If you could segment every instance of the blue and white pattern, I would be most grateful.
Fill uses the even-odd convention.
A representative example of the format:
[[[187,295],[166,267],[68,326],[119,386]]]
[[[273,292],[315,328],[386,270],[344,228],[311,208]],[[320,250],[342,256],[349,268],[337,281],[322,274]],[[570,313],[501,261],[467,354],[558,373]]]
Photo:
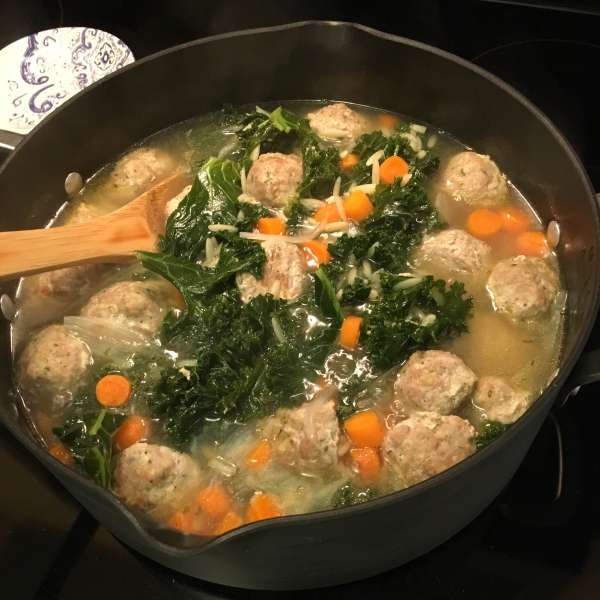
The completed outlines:
[[[134,61],[131,51],[121,40],[101,30],[77,27],[48,30],[34,34],[10,44],[0,52],[0,129],[26,134],[48,114],[66,100],[90,84],[110,73]]]

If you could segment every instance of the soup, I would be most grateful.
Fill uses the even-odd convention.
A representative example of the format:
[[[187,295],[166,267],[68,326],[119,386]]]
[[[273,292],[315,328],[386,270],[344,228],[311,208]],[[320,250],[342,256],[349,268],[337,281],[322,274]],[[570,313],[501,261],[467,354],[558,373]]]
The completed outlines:
[[[23,279],[17,299],[19,313],[13,324],[16,379],[34,428],[52,456],[83,472],[131,506],[186,534],[215,536],[257,520],[349,506],[415,485],[455,465],[492,441],[525,413],[555,373],[560,355],[565,297],[553,248],[558,241],[555,223],[547,233],[525,199],[489,157],[474,152],[442,132],[403,117],[368,108],[326,103],[289,103],[284,107],[230,108],[174,126],[149,138],[91,177],[57,216],[54,225],[83,222],[118,208],[176,171],[188,176],[189,185],[166,205],[166,230],[157,253],[140,252],[135,265],[86,265]]]

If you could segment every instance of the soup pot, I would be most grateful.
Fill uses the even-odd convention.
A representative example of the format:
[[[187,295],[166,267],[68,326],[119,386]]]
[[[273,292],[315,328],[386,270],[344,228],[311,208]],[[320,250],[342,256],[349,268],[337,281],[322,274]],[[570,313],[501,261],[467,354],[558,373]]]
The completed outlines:
[[[113,535],[143,554],[180,572],[221,584],[262,589],[299,589],[337,584],[371,576],[418,557],[455,534],[488,506],[513,476],[552,405],[582,383],[599,378],[600,355],[592,354],[577,362],[597,313],[599,279],[597,251],[600,232],[596,199],[585,172],[572,149],[547,118],[516,91],[492,75],[463,60],[432,47],[349,23],[308,22],[217,36],[184,45],[148,57],[87,88],[44,120],[16,149],[0,170],[0,230],[39,228],[45,224],[65,200],[64,177],[73,170],[88,176],[135,142],[180,121],[221,108],[224,103],[241,104],[270,101],[331,99],[363,104],[414,117],[452,135],[480,153],[490,154],[546,222],[557,220],[562,231],[558,252],[568,293],[567,320],[561,366],[543,394],[520,420],[495,442],[454,467],[416,486],[358,506],[332,511],[286,517],[250,524],[214,539],[187,536],[151,522],[77,472],[60,464],[35,442],[14,390],[8,322],[1,324],[0,416],[5,425]],[[2,291],[13,296],[16,284],[2,284]]]

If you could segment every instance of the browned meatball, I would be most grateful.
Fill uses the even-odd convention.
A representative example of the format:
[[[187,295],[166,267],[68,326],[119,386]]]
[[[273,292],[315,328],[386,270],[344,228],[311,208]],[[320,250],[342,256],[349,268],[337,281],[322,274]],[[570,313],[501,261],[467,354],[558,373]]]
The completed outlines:
[[[421,411],[431,411],[444,415],[452,414],[473,391],[477,380],[476,376],[464,363],[461,359],[452,353],[436,350],[431,350],[423,352],[415,352],[404,365],[398,374],[394,387],[395,392],[396,404],[402,414],[408,415]]]
[[[488,281],[488,287],[496,307],[499,311],[504,312],[516,319],[525,319],[534,318],[547,312],[558,291],[558,282],[557,275],[541,258],[518,256],[501,261],[495,266]]]
[[[471,236],[463,230],[451,229],[426,237],[419,251],[419,260],[428,260],[445,265],[449,270],[467,274],[476,273],[483,268],[484,260],[491,250],[489,245]]]
[[[324,401],[314,400],[294,409],[279,409],[272,421],[271,428],[274,449],[279,462],[285,466],[300,472],[311,472],[326,469],[337,464],[340,434],[338,421],[333,400]]]
[[[21,386],[29,390],[41,389],[60,390],[71,390],[77,383],[92,361],[90,352],[86,345],[79,339],[69,334],[64,326],[56,324],[46,327],[33,336],[19,358],[17,365],[17,377]]]
[[[150,331],[155,331],[161,323],[165,313],[161,307],[159,295],[151,285],[140,281],[119,281],[109,286],[90,298],[81,311],[81,316],[111,319],[123,324],[141,327]]]
[[[253,297],[270,293],[285,299],[292,299],[302,294],[310,283],[310,278],[308,274],[304,256],[297,245],[277,240],[269,240],[262,244],[267,257],[267,261],[264,266],[262,279],[258,280],[252,275],[248,273],[238,273],[236,279],[243,301],[248,302]]]
[[[199,488],[201,477],[200,469],[190,456],[175,451],[165,446],[139,442],[124,450],[119,456],[116,468],[113,474],[115,494],[127,504],[150,514],[160,520],[166,520],[189,501]]]
[[[455,199],[471,205],[490,206],[498,205],[506,198],[508,191],[505,179],[494,162],[487,156],[468,151],[456,154],[448,162],[445,168],[440,175],[442,182],[442,190],[454,197]]]
[[[526,392],[514,389],[503,379],[496,377],[484,377],[479,381],[478,386],[473,399],[475,405],[483,409],[485,413],[486,418],[491,421],[497,421],[504,424],[509,424],[514,422],[525,413],[529,405],[529,396]]]
[[[254,163],[248,172],[246,189],[248,194],[266,207],[281,208],[286,206],[289,200],[296,195],[296,189],[302,180],[302,159],[294,154],[267,153],[260,156]]]
[[[442,472],[473,454],[476,449],[474,441],[475,431],[469,422],[457,416],[443,416],[433,412],[417,412],[408,419],[397,424],[386,434],[382,448],[385,462],[391,470],[397,474],[404,484],[408,486],[416,484]]]
[[[325,107],[313,113],[308,114],[308,118],[312,129],[322,138],[329,138],[351,140],[355,139],[365,132],[366,122],[364,118],[352,110],[346,105],[342,103],[337,103]]]

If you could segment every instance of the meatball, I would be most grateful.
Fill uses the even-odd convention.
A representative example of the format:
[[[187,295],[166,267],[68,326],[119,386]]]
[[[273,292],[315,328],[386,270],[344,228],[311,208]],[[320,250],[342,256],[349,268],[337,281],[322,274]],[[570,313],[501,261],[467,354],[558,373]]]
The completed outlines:
[[[340,434],[338,421],[333,400],[322,401],[317,399],[306,403],[295,409],[278,409],[271,423],[271,432],[275,454],[280,463],[287,467],[297,471],[310,473],[316,470],[322,470],[337,464]]]
[[[20,384],[27,390],[45,389],[58,390],[72,389],[76,384],[91,362],[91,354],[87,346],[79,339],[69,334],[64,326],[56,324],[43,329],[33,336],[19,358],[17,365],[17,378]]]
[[[312,129],[322,138],[338,138],[355,139],[365,132],[366,124],[366,120],[343,103],[337,103],[325,107],[313,113],[308,114],[308,118]]]
[[[260,156],[254,163],[248,172],[246,190],[248,194],[265,206],[276,208],[282,208],[286,206],[289,200],[296,195],[296,189],[301,182],[303,177],[302,166],[302,159],[294,154],[267,153]]]
[[[545,313],[549,308],[558,291],[558,282],[557,275],[541,258],[521,256],[500,261],[494,268],[488,280],[488,289],[492,296],[496,309],[507,314],[516,319],[525,319],[534,318]]]
[[[187,185],[180,193],[170,200],[167,203],[165,207],[165,215],[168,220],[169,216],[176,210],[181,202],[186,196],[188,194],[192,187],[191,185]]]
[[[121,191],[133,198],[139,195],[163,179],[172,172],[175,166],[170,156],[160,150],[152,148],[139,148],[126,155],[117,162],[109,177],[109,184],[117,191]]]
[[[431,411],[444,415],[448,415],[455,411],[472,392],[477,381],[476,375],[467,367],[461,359],[452,353],[436,350],[413,353],[398,374],[394,387],[395,393],[395,403],[402,414],[409,415],[421,411]]]
[[[389,431],[384,439],[382,447],[384,459],[389,468],[398,475],[407,486],[421,482],[447,469],[463,460],[475,452],[476,446],[474,441],[475,431],[469,422],[457,416],[443,416],[434,412],[417,412],[408,419],[397,424]]]
[[[264,265],[262,278],[258,280],[251,274],[242,272],[237,274],[236,280],[243,301],[248,303],[251,298],[268,293],[287,299],[292,299],[302,294],[310,283],[310,278],[306,270],[306,264],[303,254],[296,245],[277,240],[269,240],[262,244],[268,260]]]
[[[166,520],[189,501],[198,490],[201,478],[200,469],[189,455],[177,452],[165,446],[139,442],[120,453],[113,475],[115,494],[127,504],[150,514],[160,520]]]
[[[505,179],[494,162],[487,156],[471,152],[463,152],[455,155],[450,159],[441,175],[442,183],[442,189],[458,200],[471,205],[492,206],[499,204],[506,198],[508,191]]]
[[[90,298],[81,311],[81,316],[111,319],[130,326],[137,326],[154,332],[162,322],[163,312],[158,294],[152,286],[140,281],[120,281],[110,285]]]
[[[482,269],[485,257],[491,252],[491,246],[473,237],[464,231],[455,229],[443,231],[437,234],[429,236],[425,239],[420,249],[420,257],[441,263],[451,270],[468,274],[476,273]]]
[[[488,420],[495,421],[505,424],[509,424],[514,422],[525,413],[529,405],[529,397],[527,393],[523,391],[514,389],[503,379],[496,377],[484,377],[479,381],[477,389],[474,396],[474,404],[483,409]]]
[[[68,297],[75,296],[88,286],[95,283],[106,270],[107,266],[103,264],[91,264],[59,269],[38,275],[36,286],[39,292],[45,296]],[[97,217],[92,208],[81,202],[67,219],[65,225],[75,225],[85,223]]]

